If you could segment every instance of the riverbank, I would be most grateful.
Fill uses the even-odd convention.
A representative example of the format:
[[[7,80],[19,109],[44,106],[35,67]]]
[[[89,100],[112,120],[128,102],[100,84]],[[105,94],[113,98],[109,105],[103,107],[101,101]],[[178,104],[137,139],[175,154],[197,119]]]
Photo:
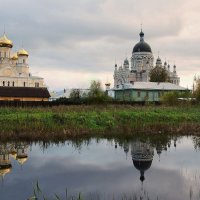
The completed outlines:
[[[185,134],[200,134],[200,106],[185,106],[169,107],[157,106],[159,107],[151,106],[143,106],[109,105],[108,106],[102,105],[95,106],[63,106],[39,108],[40,107],[32,108],[16,108],[12,107],[4,108],[0,108],[0,140],[26,140],[30,141],[39,140],[62,140],[80,137],[92,137],[96,136],[109,137],[129,136],[140,133],[155,134],[162,133]]]

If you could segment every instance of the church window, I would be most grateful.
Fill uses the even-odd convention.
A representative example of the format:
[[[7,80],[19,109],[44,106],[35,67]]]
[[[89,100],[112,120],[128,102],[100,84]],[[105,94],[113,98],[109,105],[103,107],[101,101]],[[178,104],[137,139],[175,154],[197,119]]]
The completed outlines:
[[[4,56],[6,59],[6,52],[4,52]]]
[[[24,87],[26,87],[26,82],[24,82]]]
[[[137,93],[138,98],[139,97],[141,96],[141,92],[139,90]]]
[[[23,65],[25,63],[25,59],[23,59]]]
[[[8,86],[10,86],[10,82],[8,80]]]
[[[15,82],[13,80],[13,88],[15,86]]]
[[[3,86],[5,86],[5,81],[3,81]]]
[[[146,94],[146,98],[149,98],[149,94],[147,90]]]

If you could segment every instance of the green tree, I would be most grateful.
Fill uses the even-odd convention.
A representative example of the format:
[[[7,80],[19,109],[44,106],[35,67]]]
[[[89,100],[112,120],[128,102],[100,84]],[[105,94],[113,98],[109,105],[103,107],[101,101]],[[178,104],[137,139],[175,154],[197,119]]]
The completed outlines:
[[[70,92],[70,93],[69,97],[73,99],[80,99],[81,97],[81,93],[79,89],[72,89]]]
[[[200,78],[199,78],[195,80],[195,85],[194,92],[194,96],[196,99],[196,100],[200,102]]]
[[[94,80],[90,82],[92,83],[91,84],[89,90],[90,90],[88,94],[88,97],[93,98],[98,98],[104,96],[105,94],[101,86],[101,82],[100,81],[96,81]]]
[[[152,70],[151,68],[150,75],[150,82],[168,82],[169,80],[169,76],[167,70],[161,67],[158,66],[154,67]]]

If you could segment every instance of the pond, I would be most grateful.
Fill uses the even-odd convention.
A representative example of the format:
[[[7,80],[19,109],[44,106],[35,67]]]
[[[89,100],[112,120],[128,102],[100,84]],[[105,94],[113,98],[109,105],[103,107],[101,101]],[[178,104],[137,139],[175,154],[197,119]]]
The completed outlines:
[[[127,140],[101,139],[92,139],[85,141],[79,141],[75,142],[69,141],[57,144],[34,143],[30,144],[24,142],[0,144],[0,200],[25,200],[33,196],[34,189],[38,183],[43,195],[49,199],[55,199],[55,193],[62,199],[66,199],[66,192],[69,199],[73,196],[78,196],[80,192],[84,199],[126,199],[130,199],[169,200],[186,200],[191,199],[195,200],[200,199],[200,137],[170,137],[164,139],[136,138]]]

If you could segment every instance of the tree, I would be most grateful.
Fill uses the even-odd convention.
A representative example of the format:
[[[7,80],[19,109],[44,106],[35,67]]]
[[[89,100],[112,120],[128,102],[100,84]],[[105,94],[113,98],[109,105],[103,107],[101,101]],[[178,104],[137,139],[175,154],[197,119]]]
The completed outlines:
[[[72,89],[70,92],[70,93],[69,97],[73,99],[80,99],[81,98],[81,94],[79,89]]]
[[[94,80],[90,82],[92,83],[91,84],[89,90],[90,90],[88,94],[88,97],[93,98],[98,98],[104,96],[105,94],[101,86],[101,82],[100,81],[96,81]]]
[[[168,82],[169,80],[169,76],[167,70],[161,67],[158,66],[154,67],[152,70],[151,68],[150,75],[150,82]]]
[[[194,87],[194,96],[198,102],[199,100],[200,102],[200,78],[196,78],[194,84],[195,84]]]

